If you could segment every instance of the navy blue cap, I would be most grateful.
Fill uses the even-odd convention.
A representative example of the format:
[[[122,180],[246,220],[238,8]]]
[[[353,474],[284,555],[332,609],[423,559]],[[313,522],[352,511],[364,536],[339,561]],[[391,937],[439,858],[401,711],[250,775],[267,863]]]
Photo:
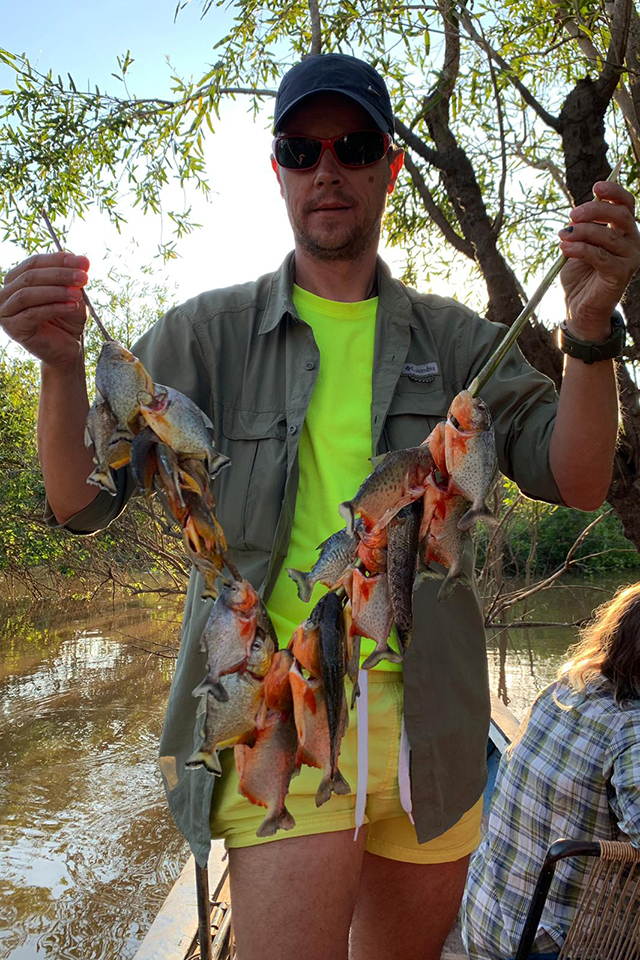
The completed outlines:
[[[382,78],[369,64],[355,57],[339,54],[321,54],[308,57],[290,69],[282,79],[276,97],[274,120],[274,132],[278,132],[287,113],[295,106],[308,96],[322,92],[330,92],[342,94],[357,102],[370,116],[378,128],[394,137],[394,119],[389,94]]]

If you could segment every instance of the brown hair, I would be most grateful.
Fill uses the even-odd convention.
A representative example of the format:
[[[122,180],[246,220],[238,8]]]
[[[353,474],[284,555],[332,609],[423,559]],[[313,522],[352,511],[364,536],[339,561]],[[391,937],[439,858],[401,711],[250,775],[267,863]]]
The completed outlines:
[[[611,600],[598,607],[591,622],[581,630],[580,641],[569,649],[570,658],[559,671],[559,678],[565,680],[576,690],[582,690],[588,681],[601,676],[608,681],[615,700],[620,705],[632,699],[640,698],[640,582],[620,589]]]

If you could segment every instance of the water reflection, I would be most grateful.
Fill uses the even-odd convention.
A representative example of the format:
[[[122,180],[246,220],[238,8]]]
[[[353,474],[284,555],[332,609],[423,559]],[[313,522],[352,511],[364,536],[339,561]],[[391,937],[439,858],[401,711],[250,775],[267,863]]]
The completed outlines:
[[[550,682],[556,678],[558,669],[565,660],[568,647],[578,639],[578,630],[560,627],[547,626],[534,628],[518,628],[488,631],[488,657],[491,689],[520,719],[536,695]],[[567,580],[529,601],[528,613],[532,621],[550,623],[573,623],[590,617],[595,607],[609,599],[620,585],[620,579],[608,577],[592,582],[573,583]],[[511,620],[518,620],[523,614],[522,606],[510,610]]]
[[[170,821],[156,765],[157,744],[174,661],[144,652],[155,643],[166,653],[175,640],[179,611],[174,604],[149,605],[142,602],[93,612],[76,606],[67,614],[43,608],[35,618],[18,608],[0,611],[0,960],[131,958],[187,855],[184,844]],[[145,649],[135,649],[120,642],[123,635],[131,636]]]

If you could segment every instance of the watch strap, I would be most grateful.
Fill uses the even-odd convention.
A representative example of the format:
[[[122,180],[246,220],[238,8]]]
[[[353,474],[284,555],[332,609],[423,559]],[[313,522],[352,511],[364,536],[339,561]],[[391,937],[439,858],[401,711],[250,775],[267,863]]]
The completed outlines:
[[[618,311],[614,311],[611,320],[611,334],[608,339],[600,343],[580,339],[570,332],[565,321],[561,324],[559,344],[561,351],[572,358],[579,359],[589,365],[599,361],[611,359],[620,356],[625,346],[626,330],[622,316]]]

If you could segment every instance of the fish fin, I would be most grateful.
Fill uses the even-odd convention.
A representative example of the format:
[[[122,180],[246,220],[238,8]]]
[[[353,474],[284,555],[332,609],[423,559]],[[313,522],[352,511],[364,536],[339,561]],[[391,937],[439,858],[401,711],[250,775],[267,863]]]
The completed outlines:
[[[403,658],[401,654],[395,651],[387,645],[384,649],[375,649],[365,660],[362,664],[362,669],[369,670],[376,666],[380,662],[384,659],[392,663],[401,663]]]
[[[109,442],[109,446],[112,446],[123,440],[130,442],[133,440],[134,436],[131,430],[127,427],[122,427],[116,426]]]
[[[478,520],[482,520],[489,526],[496,526],[499,522],[498,518],[484,505],[479,508],[470,508],[459,520],[457,526],[459,530],[464,531],[470,530]]]
[[[287,568],[287,572],[289,576],[296,584],[298,596],[301,601],[307,603],[311,599],[312,587],[308,581],[309,574],[293,568]]]
[[[384,462],[389,456],[389,452],[385,452],[385,453],[374,456],[369,458],[370,461],[374,469]]]
[[[221,470],[228,466],[232,461],[222,453],[216,452],[214,457],[208,461],[209,478],[214,479],[219,474]]]
[[[411,628],[408,629],[400,628],[396,622],[395,626],[397,635],[403,655],[405,653],[410,644],[412,636],[412,632]]]
[[[419,569],[416,573],[414,581],[414,589],[418,587],[425,579],[434,580],[432,579],[442,580],[443,576],[441,572],[431,568],[428,566]]]
[[[351,793],[350,786],[340,771],[337,769],[333,777],[329,774],[324,776],[321,781],[315,796],[315,802],[317,807],[321,806],[330,799],[332,793],[339,795],[346,795]]]
[[[201,748],[197,750],[189,757],[185,763],[186,768],[192,769],[203,766],[211,773],[218,777],[222,774],[222,770],[217,752],[210,754]]]
[[[88,428],[85,424],[84,433],[84,444],[87,449],[89,447],[94,443]]]
[[[463,572],[454,572],[453,574],[449,571],[438,593],[436,598],[438,602],[444,602],[450,597],[456,585],[459,584],[465,586],[470,586],[470,579]]]
[[[102,470],[96,468],[87,478],[86,482],[95,485],[109,493],[110,495],[115,496],[117,492],[117,489],[110,469]]]
[[[316,758],[301,745],[299,745],[296,757],[296,765],[298,768],[303,765],[316,768],[320,768],[321,764],[316,759]]]
[[[352,694],[350,705],[350,709],[353,710],[355,706],[357,698],[361,695],[360,684],[356,681],[353,685]]]
[[[354,530],[354,514],[352,501],[345,501],[339,505],[338,510],[339,514],[345,521],[348,534],[353,536]]]
[[[282,809],[265,818],[256,832],[256,837],[265,837],[274,836],[278,830],[289,830],[295,827],[296,823],[294,818],[284,806]]]
[[[207,677],[201,683],[196,686],[192,692],[192,696],[199,697],[211,694],[214,698],[220,702],[227,702],[229,699],[228,693],[220,681],[215,681]]]

